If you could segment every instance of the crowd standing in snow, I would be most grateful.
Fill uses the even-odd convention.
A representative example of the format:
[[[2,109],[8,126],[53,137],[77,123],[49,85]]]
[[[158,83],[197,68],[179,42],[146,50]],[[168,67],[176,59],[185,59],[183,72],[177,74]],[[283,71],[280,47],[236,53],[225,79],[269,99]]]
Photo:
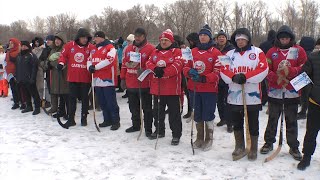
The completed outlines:
[[[0,96],[8,97],[8,83],[11,90],[13,102],[12,110],[20,109],[22,113],[32,112],[33,116],[39,114],[41,106],[44,112],[58,119],[62,117],[68,121],[62,126],[68,128],[76,125],[75,117],[77,101],[81,101],[81,126],[87,126],[87,116],[91,105],[97,105],[103,114],[103,122],[99,124],[100,128],[111,126],[110,130],[118,130],[120,126],[120,115],[115,92],[127,91],[123,98],[128,97],[128,104],[131,115],[132,125],[124,131],[130,133],[144,130],[147,137],[151,140],[165,137],[165,114],[169,115],[169,123],[172,134],[171,145],[178,145],[182,134],[182,120],[184,93],[188,100],[188,109],[183,118],[194,121],[197,130],[196,139],[192,144],[192,148],[206,151],[212,149],[215,111],[217,105],[220,121],[217,126],[227,125],[227,132],[234,132],[235,148],[232,154],[233,160],[238,160],[247,155],[249,160],[257,160],[259,129],[259,113],[268,101],[268,123],[264,136],[265,143],[260,150],[260,154],[267,154],[273,150],[280,115],[285,121],[287,142],[290,148],[289,152],[295,160],[299,160],[298,169],[303,170],[310,165],[311,157],[315,150],[317,134],[320,128],[320,122],[316,120],[320,115],[320,40],[316,41],[310,37],[303,37],[298,45],[295,40],[295,36],[290,27],[283,25],[276,31],[271,30],[268,35],[268,40],[260,44],[259,48],[251,44],[251,33],[245,28],[236,29],[230,39],[222,29],[215,37],[209,25],[204,25],[198,32],[190,33],[187,37],[189,48],[184,44],[184,40],[168,29],[159,34],[159,43],[156,47],[147,41],[148,33],[142,28],[138,28],[124,40],[121,36],[115,43],[106,37],[105,32],[99,31],[92,37],[88,30],[80,28],[73,41],[68,41],[63,31],[47,36],[44,41],[41,37],[36,37],[31,42],[10,38],[6,48],[0,45]],[[289,81],[305,71],[314,82],[297,92]],[[298,130],[297,120],[307,118],[307,129],[303,145],[303,157],[299,151]],[[298,114],[299,103],[303,106]],[[92,100],[92,94],[97,97]]]

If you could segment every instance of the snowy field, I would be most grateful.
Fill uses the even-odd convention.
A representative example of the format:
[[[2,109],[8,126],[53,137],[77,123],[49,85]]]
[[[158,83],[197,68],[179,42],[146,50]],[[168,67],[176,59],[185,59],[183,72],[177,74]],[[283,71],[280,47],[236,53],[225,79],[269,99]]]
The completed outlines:
[[[117,94],[121,113],[121,128],[117,131],[112,131],[108,128],[102,128],[101,134],[95,129],[91,110],[88,119],[88,127],[80,127],[79,105],[76,119],[77,125],[67,130],[60,127],[55,119],[48,116],[43,112],[35,117],[31,114],[21,114],[19,110],[11,110],[11,97],[0,99],[0,180],[76,180],[88,179],[92,180],[113,179],[134,179],[138,180],[147,179],[153,180],[186,179],[257,179],[261,180],[274,179],[320,179],[320,146],[316,151],[311,162],[311,166],[305,171],[298,171],[296,168],[298,161],[293,160],[289,154],[289,148],[286,144],[277,158],[268,163],[263,163],[264,158],[268,156],[258,154],[258,159],[254,162],[249,162],[246,157],[236,162],[232,161],[231,154],[234,148],[234,141],[233,134],[226,133],[226,127],[215,127],[213,148],[210,152],[197,151],[193,157],[190,145],[190,135],[191,123],[186,123],[183,119],[183,133],[180,144],[176,146],[171,146],[171,133],[166,119],[166,137],[158,140],[158,149],[154,151],[155,140],[149,140],[144,135],[137,141],[137,133],[125,133],[125,129],[131,126],[130,114],[127,103],[127,99],[121,99],[121,94]],[[267,121],[266,107],[260,114],[260,127],[259,148],[264,144],[263,136]],[[301,151],[305,129],[305,120],[299,120],[299,140],[301,144],[300,149]],[[98,123],[102,122],[102,113],[98,111],[97,116]],[[215,124],[221,120],[216,116]]]

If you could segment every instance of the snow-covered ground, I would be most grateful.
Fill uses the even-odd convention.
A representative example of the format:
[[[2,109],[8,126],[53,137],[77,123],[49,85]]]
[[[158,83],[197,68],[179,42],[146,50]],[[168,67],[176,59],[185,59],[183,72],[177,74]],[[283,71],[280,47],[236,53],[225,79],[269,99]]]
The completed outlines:
[[[170,146],[171,132],[166,121],[167,129],[165,138],[159,139],[157,150],[153,149],[156,141],[147,139],[144,135],[137,141],[137,133],[126,134],[124,130],[131,125],[130,114],[126,99],[121,98],[121,94],[117,94],[121,113],[121,128],[117,131],[112,131],[108,128],[102,128],[101,134],[95,130],[92,113],[88,116],[88,127],[80,127],[79,105],[77,115],[77,126],[72,127],[68,130],[61,128],[56,121],[43,112],[35,117],[31,114],[21,114],[19,110],[11,110],[11,97],[0,99],[0,180],[17,180],[21,179],[28,180],[53,180],[90,179],[94,180],[107,179],[155,179],[159,180],[176,179],[302,179],[320,179],[320,146],[316,151],[309,168],[305,171],[298,171],[296,168],[298,161],[293,160],[289,154],[289,148],[286,144],[277,158],[268,163],[262,163],[266,155],[258,155],[258,159],[254,162],[249,162],[246,157],[236,162],[232,161],[231,154],[234,148],[234,141],[233,134],[226,133],[226,127],[215,127],[213,150],[206,152],[198,151],[193,156],[190,145],[190,137],[191,123],[186,123],[183,119],[183,133],[180,144],[176,146]],[[263,136],[267,121],[267,116],[264,108],[260,115],[260,127],[259,148],[264,144]],[[300,149],[301,151],[305,129],[305,119],[299,122],[299,140],[301,144]],[[102,113],[98,111],[97,116],[98,123],[102,122]],[[219,121],[219,117],[216,117],[215,124]]]

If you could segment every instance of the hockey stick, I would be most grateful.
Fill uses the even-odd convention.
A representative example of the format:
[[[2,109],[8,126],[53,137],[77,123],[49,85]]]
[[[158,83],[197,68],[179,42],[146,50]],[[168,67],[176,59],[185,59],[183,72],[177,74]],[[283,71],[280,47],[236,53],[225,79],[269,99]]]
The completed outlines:
[[[98,132],[100,132],[100,128],[98,126],[96,121],[95,110],[95,97],[94,86],[93,82],[94,83],[93,73],[91,73],[91,86],[93,101],[92,100],[93,106],[93,115],[95,126]]]
[[[45,99],[46,85],[45,84],[46,74],[44,71],[44,75],[43,78],[44,76],[43,85],[44,83],[43,90],[42,102],[41,105],[42,103],[42,108],[45,109],[45,105],[46,99]]]
[[[158,117],[157,118],[157,125],[156,129],[157,127],[156,133],[157,131],[156,137],[155,149],[156,151],[158,142],[159,136],[159,129],[160,113],[160,78],[158,78],[158,97],[157,102],[158,106],[157,113]]]
[[[140,130],[139,134],[137,138],[138,141],[140,137],[141,137],[143,128],[144,120],[142,116],[142,98],[141,85],[141,81],[137,81],[139,82],[139,102],[140,108],[139,106],[140,110],[140,119],[141,123],[140,126]],[[141,63],[140,61],[140,69],[142,68]]]
[[[251,147],[251,141],[249,129],[248,114],[246,101],[245,92],[244,84],[240,85],[242,86],[242,95],[244,110],[245,121],[246,129],[246,151],[249,152]]]
[[[264,162],[268,162],[272,160],[278,155],[281,150],[283,141],[283,126],[284,116],[284,112],[285,106],[284,105],[285,93],[283,90],[282,97],[282,108],[281,117],[280,128],[279,143],[277,148],[275,152],[274,150],[274,153],[269,156],[270,157],[265,158]]]
[[[193,141],[193,137],[194,121],[194,113],[195,101],[196,89],[195,85],[197,84],[193,83],[194,84],[193,93],[193,101],[192,105],[193,103],[192,112],[193,110],[191,117],[192,118],[191,121],[192,121],[191,128],[191,144],[193,155],[195,154]]]

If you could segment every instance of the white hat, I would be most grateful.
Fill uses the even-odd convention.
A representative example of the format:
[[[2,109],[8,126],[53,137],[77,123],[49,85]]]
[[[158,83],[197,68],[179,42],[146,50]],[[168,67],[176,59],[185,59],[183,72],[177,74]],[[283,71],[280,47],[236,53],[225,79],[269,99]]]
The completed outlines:
[[[125,38],[129,41],[133,42],[134,40],[134,35],[133,34],[129,34],[127,38]]]
[[[244,39],[248,41],[249,41],[249,37],[247,35],[243,34],[236,34],[235,39],[236,42],[238,39]]]

